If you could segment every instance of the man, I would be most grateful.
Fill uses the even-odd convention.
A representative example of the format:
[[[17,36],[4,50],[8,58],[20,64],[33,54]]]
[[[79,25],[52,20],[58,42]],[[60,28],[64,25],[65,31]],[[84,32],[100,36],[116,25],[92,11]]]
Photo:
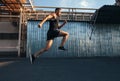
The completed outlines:
[[[62,25],[59,25],[59,18],[61,14],[61,8],[56,8],[54,13],[49,14],[49,15],[42,20],[38,26],[40,28],[42,28],[43,23],[47,21],[48,20],[50,20],[50,24],[48,25],[50,25],[49,29],[47,33],[47,40],[45,48],[42,49],[35,53],[34,55],[30,56],[31,63],[33,63],[35,59],[36,58],[43,53],[49,50],[53,43],[53,39],[57,37],[63,37],[63,38],[59,47],[57,48],[60,50],[66,50],[64,47],[64,45],[67,40],[69,36],[69,33],[66,32],[59,29],[61,28],[68,22],[65,20]]]

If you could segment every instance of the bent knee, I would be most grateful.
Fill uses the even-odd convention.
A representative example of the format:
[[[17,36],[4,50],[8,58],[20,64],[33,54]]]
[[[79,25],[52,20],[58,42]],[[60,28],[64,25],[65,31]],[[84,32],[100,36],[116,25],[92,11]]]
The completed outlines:
[[[67,32],[63,35],[65,36],[69,36],[69,33]]]
[[[69,35],[68,31],[66,35],[69,36]]]
[[[65,35],[67,37],[69,37],[69,33],[67,31]]]

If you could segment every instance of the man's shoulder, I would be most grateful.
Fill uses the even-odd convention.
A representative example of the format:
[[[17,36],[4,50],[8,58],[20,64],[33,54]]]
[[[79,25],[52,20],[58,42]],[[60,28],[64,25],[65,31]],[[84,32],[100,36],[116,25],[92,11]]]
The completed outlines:
[[[54,13],[49,14],[55,16],[57,14]]]

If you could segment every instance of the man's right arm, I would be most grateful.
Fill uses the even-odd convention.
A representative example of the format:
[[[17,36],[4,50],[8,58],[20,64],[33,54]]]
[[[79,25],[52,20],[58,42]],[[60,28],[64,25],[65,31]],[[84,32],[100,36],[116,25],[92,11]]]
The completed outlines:
[[[42,26],[44,23],[45,22],[49,19],[53,18],[54,16],[53,12],[52,14],[50,14],[43,19],[39,24],[38,27],[41,28],[42,28]]]

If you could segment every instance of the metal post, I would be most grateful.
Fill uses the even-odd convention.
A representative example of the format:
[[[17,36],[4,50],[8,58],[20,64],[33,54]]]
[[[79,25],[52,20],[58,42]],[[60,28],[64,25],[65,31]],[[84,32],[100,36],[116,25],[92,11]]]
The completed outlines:
[[[68,20],[70,20],[70,9],[68,9],[68,14],[67,17],[68,15]]]
[[[20,16],[19,29],[19,34],[18,47],[18,56],[20,56],[21,46],[21,28],[22,24],[21,26],[22,22],[22,7],[20,10]]]
[[[82,21],[85,21],[85,16],[83,12],[83,16],[82,14],[83,18]]]

